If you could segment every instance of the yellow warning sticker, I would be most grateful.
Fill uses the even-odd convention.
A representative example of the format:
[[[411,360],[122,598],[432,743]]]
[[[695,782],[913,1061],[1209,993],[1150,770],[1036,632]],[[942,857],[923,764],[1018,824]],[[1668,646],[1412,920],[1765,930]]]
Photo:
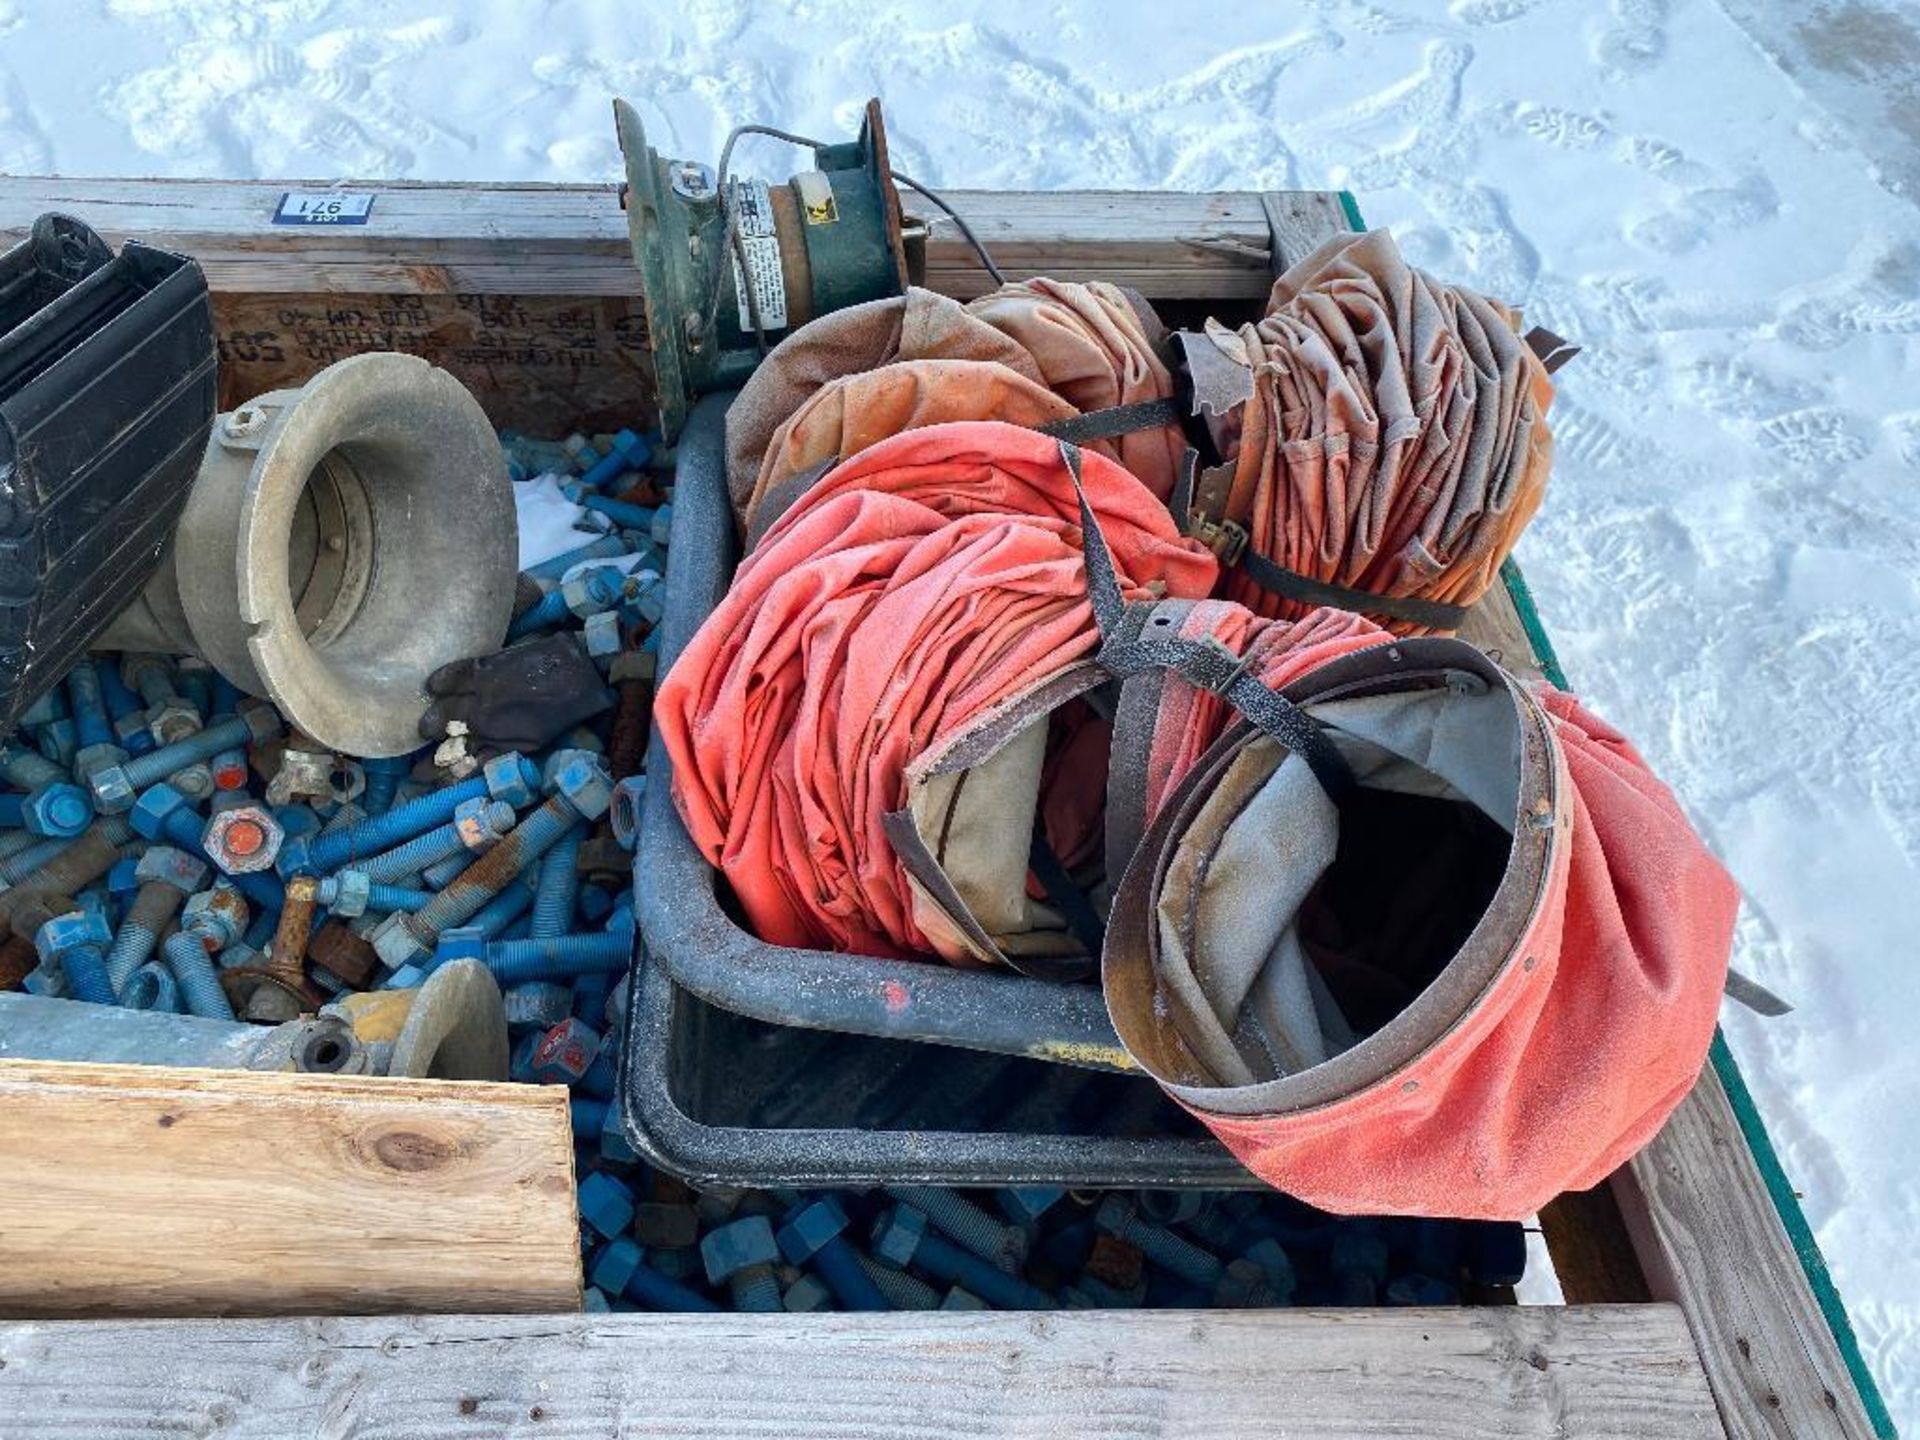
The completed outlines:
[[[793,182],[801,203],[805,223],[811,226],[832,224],[838,221],[837,205],[831,185],[826,175],[818,171],[806,171],[796,175]]]

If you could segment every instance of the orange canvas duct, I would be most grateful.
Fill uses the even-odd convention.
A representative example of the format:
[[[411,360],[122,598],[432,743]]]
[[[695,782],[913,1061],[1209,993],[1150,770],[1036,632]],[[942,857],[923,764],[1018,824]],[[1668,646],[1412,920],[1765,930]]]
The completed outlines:
[[[1542,497],[1553,450],[1545,418],[1553,390],[1545,368],[1518,333],[1517,317],[1498,303],[1407,266],[1387,231],[1331,239],[1279,277],[1262,320],[1234,331],[1215,324],[1183,337],[1198,399],[1208,408],[1223,463],[1201,471],[1191,491],[1174,501],[1187,529],[1206,538],[1225,563],[1222,593],[1266,615],[1298,615],[1321,603],[1353,608],[1401,634],[1452,630],[1489,586]]]
[[[1109,1011],[1128,1051],[1262,1179],[1318,1207],[1341,1212],[1521,1219],[1564,1190],[1593,1186],[1650,1139],[1699,1074],[1715,1024],[1737,906],[1736,888],[1627,741],[1563,693],[1525,690],[1474,648],[1450,640],[1419,639],[1361,649],[1296,677],[1283,692],[1344,754],[1357,785],[1337,803],[1286,747],[1245,721],[1231,727],[1167,794],[1113,900],[1102,970]]]
[[[975,421],[908,431],[864,450],[808,487],[741,565],[731,590],[678,659],[656,697],[655,714],[674,766],[676,803],[698,848],[726,874],[757,934],[770,942],[884,955],[943,954],[960,962],[980,958],[978,944],[922,927],[935,913],[914,889],[887,834],[886,819],[909,805],[908,768],[946,742],[1085,662],[1099,643],[1083,580],[1079,502],[1053,439],[1010,425]],[[1217,567],[1204,547],[1177,534],[1163,504],[1118,464],[1090,454],[1085,467],[1088,500],[1111,546],[1120,585],[1135,598],[1202,597],[1214,585]],[[1074,783],[1074,790],[1097,815],[1101,794]]]

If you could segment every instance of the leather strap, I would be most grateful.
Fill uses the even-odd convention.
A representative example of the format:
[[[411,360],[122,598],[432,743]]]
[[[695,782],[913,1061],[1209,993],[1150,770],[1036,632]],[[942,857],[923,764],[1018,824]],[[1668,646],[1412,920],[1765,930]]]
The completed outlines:
[[[1081,517],[1089,599],[1103,642],[1095,659],[1108,671],[1123,678],[1153,669],[1169,671],[1227,701],[1236,711],[1304,760],[1336,805],[1357,787],[1350,766],[1320,728],[1305,712],[1261,682],[1249,669],[1250,657],[1238,656],[1217,641],[1180,639],[1170,616],[1152,616],[1153,606],[1129,606],[1122,596],[1109,549],[1083,489],[1079,450],[1063,440],[1060,453],[1076,491]]]
[[[1239,570],[1262,588],[1285,598],[1308,604],[1321,605],[1372,616],[1382,616],[1435,630],[1452,632],[1459,629],[1469,616],[1467,607],[1413,597],[1393,597],[1312,579],[1275,564],[1270,558],[1250,549],[1238,556]]]
[[[1180,422],[1180,408],[1172,397],[1101,409],[1036,426],[1040,433],[1077,445],[1081,445]]]

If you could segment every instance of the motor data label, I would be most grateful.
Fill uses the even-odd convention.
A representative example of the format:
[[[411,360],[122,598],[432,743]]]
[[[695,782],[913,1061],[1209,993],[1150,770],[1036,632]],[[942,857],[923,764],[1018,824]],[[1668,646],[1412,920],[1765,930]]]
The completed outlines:
[[[283,193],[272,219],[275,225],[367,225],[376,196],[372,193],[331,191],[313,192],[291,191]]]
[[[788,326],[786,295],[778,242],[768,187],[763,181],[734,181],[730,187],[729,202],[740,244],[732,259],[739,328],[746,334],[754,333],[754,318],[748,295],[758,307],[760,326],[767,331],[782,330]],[[744,253],[744,274],[741,261]]]

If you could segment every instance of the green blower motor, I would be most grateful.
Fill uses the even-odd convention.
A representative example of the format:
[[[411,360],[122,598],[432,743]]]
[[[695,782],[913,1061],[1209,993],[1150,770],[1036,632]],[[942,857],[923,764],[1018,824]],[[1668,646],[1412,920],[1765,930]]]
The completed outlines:
[[[814,145],[815,169],[800,172],[780,186],[717,174],[703,162],[665,158],[648,145],[640,118],[628,102],[614,101],[615,119],[627,177],[623,195],[653,356],[662,429],[669,442],[679,433],[693,396],[738,385],[755,369],[766,349],[815,316],[862,302],[902,294],[909,281],[901,205],[891,176],[879,102],[869,101],[861,134],[848,144]]]

